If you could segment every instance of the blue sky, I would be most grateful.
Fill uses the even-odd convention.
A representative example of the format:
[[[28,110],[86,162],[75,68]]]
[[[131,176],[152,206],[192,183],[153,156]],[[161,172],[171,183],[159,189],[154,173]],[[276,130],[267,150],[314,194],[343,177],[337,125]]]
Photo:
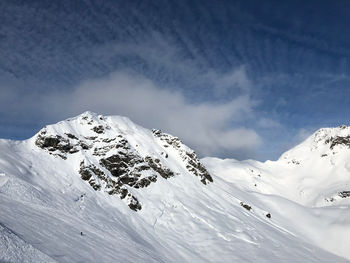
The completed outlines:
[[[208,155],[241,159],[252,158],[261,160],[276,159],[281,153],[299,142],[318,128],[349,123],[350,94],[349,83],[350,36],[348,26],[349,1],[286,1],[164,1],[94,1],[90,0],[34,1],[5,0],[0,2],[0,138],[23,139],[33,136],[42,126],[91,110],[102,114],[123,115],[148,128],[156,127],[178,136],[202,156]]]

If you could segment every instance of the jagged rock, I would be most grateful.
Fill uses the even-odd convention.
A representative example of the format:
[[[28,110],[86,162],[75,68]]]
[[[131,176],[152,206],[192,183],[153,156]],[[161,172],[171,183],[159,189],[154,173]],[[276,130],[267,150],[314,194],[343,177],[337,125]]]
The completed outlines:
[[[175,175],[173,171],[172,171],[168,168],[163,168],[162,164],[161,164],[159,159],[157,159],[153,160],[150,156],[146,156],[145,159],[145,160],[151,168],[160,174],[163,178],[167,179],[174,176]]]
[[[186,166],[187,170],[196,176],[200,177],[201,181],[203,184],[207,184],[209,182],[213,182],[213,180],[211,176],[204,166],[202,165],[194,151],[192,151],[183,145],[183,144],[179,138],[163,133],[159,130],[153,129],[152,131],[154,136],[167,143],[168,145],[164,145],[164,147],[172,146],[175,149],[186,164]]]
[[[143,162],[143,159],[139,156],[135,154],[130,153],[118,152],[118,154],[113,155],[107,158],[101,159],[100,162],[101,165],[111,172],[112,175],[116,177],[120,177],[121,175],[129,173],[134,167],[135,165]]]
[[[79,145],[80,145],[82,149],[87,150],[93,147],[89,145],[82,141],[79,141]]]
[[[123,182],[119,181],[120,180],[115,181],[110,177],[106,176],[106,175],[103,171],[92,164],[86,166],[83,160],[80,164],[80,168],[79,172],[83,180],[88,180],[89,184],[93,187],[94,190],[101,190],[101,184],[99,184],[95,181],[98,179],[106,184],[106,192],[110,195],[118,195],[121,199],[125,199],[128,195],[130,197],[127,201],[128,205],[131,209],[136,211],[142,209],[141,205],[137,199],[123,186]],[[95,175],[96,179],[93,178]]]
[[[130,200],[128,205],[130,208],[131,209],[135,211],[137,211],[142,209],[142,207],[137,199],[133,196],[132,196],[131,200]]]
[[[350,191],[341,191],[343,192],[339,192],[338,194],[341,198],[345,198],[350,197]]]
[[[42,148],[51,148],[57,147],[57,146],[60,142],[60,136],[52,137],[46,137],[38,136],[38,139],[36,141],[36,145]]]
[[[107,146],[95,148],[94,151],[93,155],[98,156],[104,156],[111,150],[117,147],[115,146],[117,145],[105,145]]]
[[[99,137],[95,136],[87,136],[89,137],[84,137],[85,139],[90,140],[95,140]]]
[[[104,127],[101,125],[97,126],[96,126],[92,128],[93,131],[99,134],[105,133],[104,132]]]
[[[78,138],[74,135],[70,133],[64,133],[66,134],[68,138],[78,140]]]
[[[350,136],[344,136],[346,137],[338,136],[334,138],[333,137],[329,138],[324,142],[329,143],[330,143],[330,149],[332,149],[337,145],[344,145],[350,148]]]
[[[82,169],[82,167],[79,171],[80,175],[81,173],[81,178],[86,181],[90,179],[92,177],[92,173],[87,169]]]
[[[101,185],[97,183],[95,178],[92,177],[94,176],[101,180],[106,181],[106,177],[107,178],[104,172],[100,169],[95,166],[96,165],[91,164],[87,166],[84,165],[84,161],[83,160],[80,164],[80,168],[79,172],[81,176],[82,179],[89,182],[89,183],[94,189],[95,190],[100,190],[101,186]]]
[[[100,164],[108,170],[111,174],[113,176],[117,178],[117,181],[135,188],[140,188],[148,186],[151,182],[155,182],[157,179],[156,175],[149,176],[141,179],[141,172],[152,169],[141,157],[135,154],[131,153],[118,152],[118,154],[113,155],[107,158],[100,159]]]
[[[35,142],[36,145],[41,148],[49,151],[52,152],[58,151],[64,154],[69,153],[75,153],[79,151],[74,145],[72,145],[68,139],[66,139],[59,135],[46,135],[45,131],[39,134]]]
[[[213,180],[209,173],[206,169],[200,162],[194,152],[186,152],[186,154],[189,158],[188,162],[187,169],[192,172],[197,176],[201,177],[201,181],[204,185],[205,184],[208,182],[206,181],[213,182]]]
[[[108,139],[103,139],[102,142],[107,143],[109,143],[116,140],[116,138],[106,138]]]
[[[249,211],[253,208],[249,205],[247,204],[242,203],[244,202],[239,202],[241,203],[239,204],[247,210]]]
[[[157,176],[154,175],[144,178],[141,179],[136,182],[133,186],[135,188],[141,188],[149,186],[152,182],[156,182],[157,180]]]

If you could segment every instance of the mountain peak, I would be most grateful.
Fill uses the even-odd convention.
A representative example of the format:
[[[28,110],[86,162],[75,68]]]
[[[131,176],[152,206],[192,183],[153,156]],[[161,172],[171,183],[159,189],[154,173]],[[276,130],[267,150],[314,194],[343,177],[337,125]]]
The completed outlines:
[[[311,135],[305,140],[290,150],[282,154],[279,160],[286,160],[290,162],[294,160],[293,162],[301,162],[295,160],[310,159],[312,154],[318,157],[322,157],[330,155],[334,155],[341,151],[345,151],[350,148],[350,126],[340,125],[341,126],[330,128],[321,128]]]
[[[35,137],[35,146],[43,150],[54,158],[59,158],[69,164],[79,168],[75,172],[95,190],[118,196],[125,201],[131,209],[136,211],[141,209],[141,204],[137,197],[135,190],[146,187],[160,179],[169,179],[178,175],[190,175],[198,177],[201,183],[206,184],[213,181],[211,176],[199,160],[194,151],[183,144],[178,138],[154,129],[152,132],[133,123],[127,118],[119,116],[111,116],[105,117],[88,111],[76,117],[43,128]]]

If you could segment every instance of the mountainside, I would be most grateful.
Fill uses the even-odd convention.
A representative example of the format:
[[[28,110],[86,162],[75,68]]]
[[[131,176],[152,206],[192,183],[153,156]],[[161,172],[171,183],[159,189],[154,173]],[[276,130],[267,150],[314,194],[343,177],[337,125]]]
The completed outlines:
[[[78,116],[43,128],[37,135],[26,141],[0,140],[0,262],[236,262],[349,262],[350,256],[347,247],[350,234],[350,191],[349,182],[350,128],[343,126],[332,129],[321,129],[300,145],[282,155],[277,162],[237,161],[230,159],[205,158],[200,161],[194,151],[183,144],[180,139],[157,130],[150,131],[135,124],[125,117],[112,116],[107,117],[88,112]]]
[[[42,129],[35,138],[35,145],[52,155],[62,158],[65,166],[70,165],[73,170],[78,171],[82,179],[88,182],[94,190],[106,192],[110,195],[116,195],[125,200],[132,210],[141,210],[142,206],[136,197],[132,193],[133,189],[137,189],[147,187],[161,178],[168,179],[180,174],[197,176],[204,185],[213,181],[211,177],[192,150],[182,144],[178,138],[165,134],[158,130],[149,131],[135,125],[129,119],[121,117],[109,117],[97,116],[88,112],[81,116]],[[79,162],[79,168],[76,167]]]
[[[313,243],[336,254],[350,258],[348,247],[350,232],[350,210],[350,127],[342,126],[335,128],[323,128],[316,132],[299,145],[283,154],[277,161],[268,161],[264,163],[250,160],[241,162],[227,159],[206,158],[202,161],[210,171],[227,181],[233,183],[243,191],[250,192],[254,195],[267,195],[271,198],[282,197],[283,200],[276,201],[268,200],[273,203],[274,208],[280,210],[288,225],[294,224],[292,232],[302,234]]]

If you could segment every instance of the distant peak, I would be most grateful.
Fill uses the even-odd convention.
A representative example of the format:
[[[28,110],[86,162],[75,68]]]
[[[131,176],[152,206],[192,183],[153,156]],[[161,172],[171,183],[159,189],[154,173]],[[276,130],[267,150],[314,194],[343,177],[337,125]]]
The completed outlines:
[[[309,158],[312,151],[316,155],[322,157],[335,154],[341,149],[346,150],[350,148],[350,127],[345,125],[341,125],[336,127],[321,128],[315,132],[305,140],[298,145],[286,152],[281,155],[280,159],[284,159],[291,163],[300,163],[301,159]]]

